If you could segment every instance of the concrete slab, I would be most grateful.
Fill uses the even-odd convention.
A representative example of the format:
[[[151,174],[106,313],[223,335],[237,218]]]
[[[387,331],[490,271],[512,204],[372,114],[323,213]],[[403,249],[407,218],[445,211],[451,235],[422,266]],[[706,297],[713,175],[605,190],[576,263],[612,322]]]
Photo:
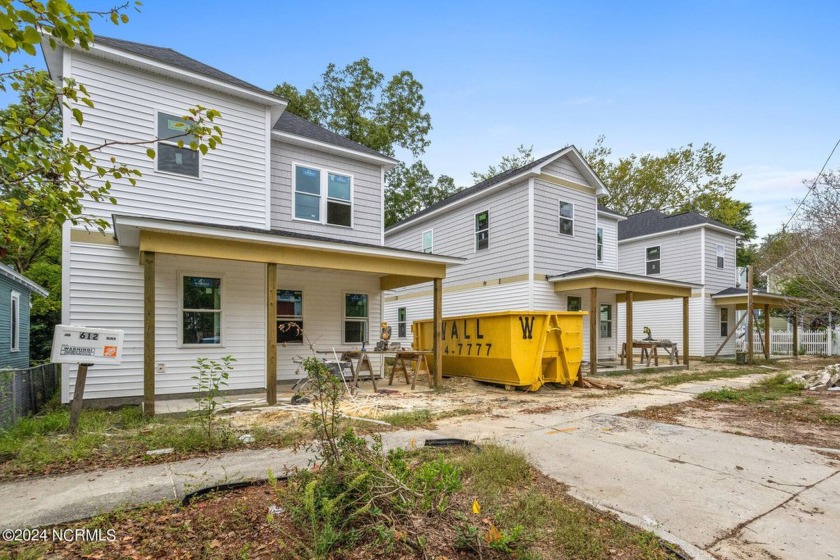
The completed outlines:
[[[47,477],[0,484],[0,530],[38,527],[88,518],[122,507],[129,507],[169,499],[180,499],[187,493],[206,487],[225,483],[266,479],[269,469],[279,476],[292,469],[307,467],[315,455],[305,451],[297,453],[289,449],[258,449],[220,454],[210,457],[124,469],[111,469],[89,473]],[[399,447],[423,446],[425,439],[440,437],[426,429],[386,433],[382,434],[383,448]]]
[[[804,490],[780,507],[771,511],[740,528],[735,535],[716,544],[710,551],[721,557],[738,559],[773,558],[819,560],[840,560],[840,474],[836,473],[811,487]]]

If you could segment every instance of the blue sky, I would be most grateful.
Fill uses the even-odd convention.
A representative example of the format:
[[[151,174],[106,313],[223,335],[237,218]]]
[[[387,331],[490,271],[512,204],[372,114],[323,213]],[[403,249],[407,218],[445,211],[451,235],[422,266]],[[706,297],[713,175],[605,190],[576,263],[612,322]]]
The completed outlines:
[[[330,61],[341,66],[366,55],[377,70],[389,75],[408,68],[424,86],[425,104],[432,117],[431,146],[423,157],[431,172],[451,174],[459,185],[471,184],[469,173],[497,162],[520,144],[533,145],[536,157],[572,143],[585,152],[602,133],[615,156],[642,152],[661,153],[684,144],[710,142],[727,155],[726,172],[743,174],[734,196],[752,203],[760,236],[777,230],[793,208],[792,199],[806,193],[801,180],[814,177],[840,135],[840,113],[837,109],[840,2],[707,1],[469,2],[293,2],[146,0],[128,25],[115,27],[96,21],[93,30],[108,35],[172,48],[267,89],[286,80],[302,89],[315,82]],[[77,7],[110,6],[110,2],[73,2]],[[837,154],[828,167],[840,167]]]

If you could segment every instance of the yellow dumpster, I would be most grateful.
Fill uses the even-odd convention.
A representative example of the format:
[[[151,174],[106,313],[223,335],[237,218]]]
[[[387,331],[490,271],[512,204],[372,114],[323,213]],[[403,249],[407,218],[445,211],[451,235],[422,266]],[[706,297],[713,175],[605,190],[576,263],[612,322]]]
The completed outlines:
[[[579,368],[583,355],[583,318],[587,312],[550,312],[506,311],[502,312],[448,317],[443,319],[441,334],[444,375],[468,377],[482,381],[516,387],[524,387],[533,392],[546,383],[570,384],[577,380]],[[433,350],[433,320],[423,320],[412,323],[413,347],[417,350]]]

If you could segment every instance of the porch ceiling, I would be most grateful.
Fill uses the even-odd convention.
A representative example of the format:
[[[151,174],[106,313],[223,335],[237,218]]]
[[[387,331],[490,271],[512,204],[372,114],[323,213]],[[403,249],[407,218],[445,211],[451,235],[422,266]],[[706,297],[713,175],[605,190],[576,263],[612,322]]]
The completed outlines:
[[[344,243],[320,238],[282,234],[274,232],[237,228],[227,228],[184,222],[115,216],[114,221],[117,237],[121,246],[137,247],[144,252],[234,260],[343,271],[379,274],[381,289],[390,289],[445,278],[447,265],[460,263],[463,259],[393,249],[371,245]]]
[[[616,301],[623,302],[626,298],[626,292],[633,292],[633,301],[639,301],[685,297],[691,297],[693,289],[700,286],[687,283],[653,278],[598,269],[581,269],[581,270],[547,278],[553,285],[555,292],[562,292],[594,288],[616,292]]]

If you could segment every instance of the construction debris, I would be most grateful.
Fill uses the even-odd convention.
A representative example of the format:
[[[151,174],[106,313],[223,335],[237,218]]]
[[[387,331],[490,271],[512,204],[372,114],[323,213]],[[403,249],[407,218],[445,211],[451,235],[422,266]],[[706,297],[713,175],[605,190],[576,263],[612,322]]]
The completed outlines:
[[[615,390],[623,388],[623,386],[619,384],[605,381],[597,381],[590,378],[586,377],[581,380],[582,387],[587,388],[595,388],[605,390]]]
[[[812,390],[823,390],[840,391],[840,364],[834,364],[816,372],[794,372],[789,377],[790,381],[798,382],[803,384],[805,389]]]

